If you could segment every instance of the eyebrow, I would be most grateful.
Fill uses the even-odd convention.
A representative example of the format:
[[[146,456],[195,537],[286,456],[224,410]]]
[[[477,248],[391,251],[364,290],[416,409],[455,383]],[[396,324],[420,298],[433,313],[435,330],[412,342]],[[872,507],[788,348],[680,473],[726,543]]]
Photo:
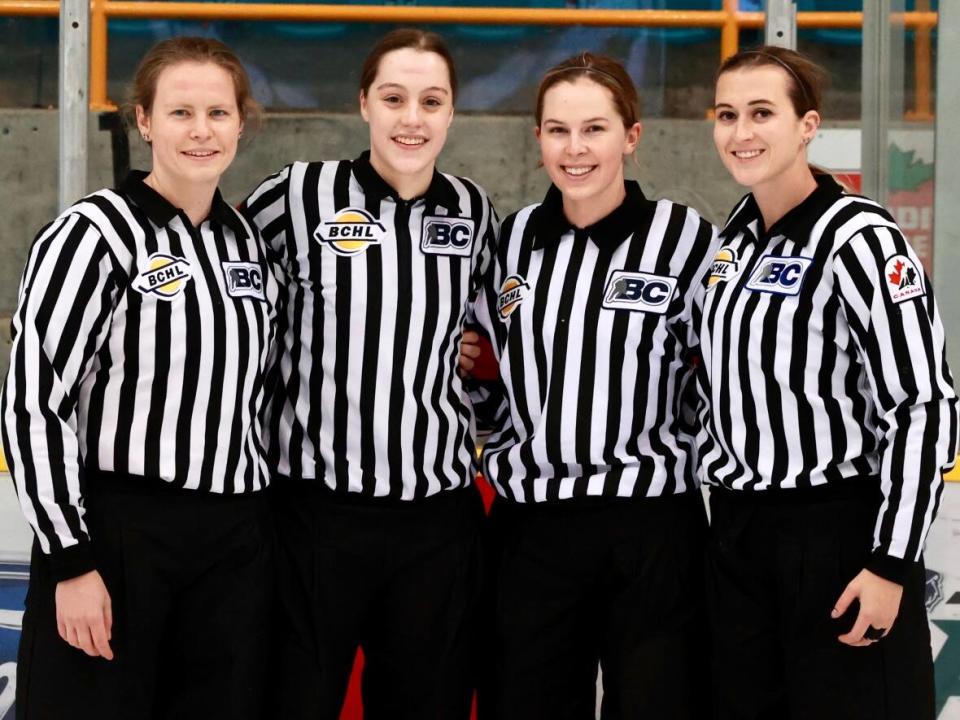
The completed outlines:
[[[748,106],[759,105],[761,104],[774,105],[776,104],[772,101],[764,99],[758,99],[756,100],[752,100],[748,102]],[[732,108],[733,106],[728,103],[718,103],[714,105],[714,109],[718,109],[722,107],[727,108]]]
[[[394,88],[404,90],[408,89],[400,83],[384,83],[376,87],[376,90],[381,90]],[[423,92],[438,92],[446,94],[450,92],[445,88],[436,86],[425,88]]]
[[[605,117],[600,116],[583,120],[582,123],[606,122],[610,122],[610,119]],[[559,120],[550,118],[543,119],[543,124],[551,123],[563,124],[567,124],[563,121]]]

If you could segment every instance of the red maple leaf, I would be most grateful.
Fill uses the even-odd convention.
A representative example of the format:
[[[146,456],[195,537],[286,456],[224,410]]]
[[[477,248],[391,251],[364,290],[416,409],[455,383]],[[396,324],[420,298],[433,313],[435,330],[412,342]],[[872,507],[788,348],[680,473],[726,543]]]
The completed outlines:
[[[899,288],[901,277],[901,272],[904,266],[903,261],[897,261],[895,267],[894,271],[888,276],[891,283]]]

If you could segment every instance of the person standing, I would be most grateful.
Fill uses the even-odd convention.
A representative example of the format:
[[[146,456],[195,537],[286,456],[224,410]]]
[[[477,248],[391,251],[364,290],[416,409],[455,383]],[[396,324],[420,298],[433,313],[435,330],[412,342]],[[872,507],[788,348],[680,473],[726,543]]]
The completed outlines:
[[[957,401],[945,355],[944,333],[932,285],[896,223],[880,205],[845,191],[832,177],[807,165],[807,148],[819,128],[823,71],[801,54],[772,46],[741,52],[724,62],[717,74],[714,137],[719,154],[734,179],[752,190],[732,211],[706,283],[706,297],[699,322],[703,356],[699,378],[703,393],[699,436],[701,473],[711,488],[712,539],[708,556],[708,587],[713,628],[715,696],[719,718],[933,719],[933,664],[924,601],[923,545],[943,491],[942,473],[957,454]]]
[[[365,718],[465,718],[469,715],[479,579],[479,531],[484,509],[473,481],[476,471],[473,415],[465,387],[456,372],[458,348],[467,303],[476,292],[494,248],[498,220],[486,194],[472,181],[439,172],[435,164],[451,125],[458,84],[451,54],[437,34],[404,28],[386,35],[371,50],[360,73],[360,111],[369,126],[370,150],[353,160],[293,163],[265,181],[247,198],[243,209],[281,260],[286,311],[282,320],[279,389],[270,402],[267,422],[269,454],[276,483],[280,551],[281,647],[276,690],[281,718],[338,718],[358,646],[365,654],[362,688]]]
[[[538,88],[535,129],[544,167],[552,183],[542,203],[526,207],[504,220],[496,257],[475,310],[481,331],[490,339],[503,388],[477,397],[493,428],[483,450],[482,471],[498,492],[491,513],[494,628],[489,687],[480,697],[480,716],[502,720],[579,720],[595,717],[597,668],[602,669],[602,718],[699,718],[709,715],[709,696],[699,690],[702,665],[709,655],[702,569],[707,523],[697,479],[692,410],[695,399],[692,359],[698,345],[692,317],[717,240],[716,229],[691,209],[668,200],[649,200],[636,182],[624,179],[624,161],[635,153],[641,134],[636,90],[622,66],[610,57],[583,52],[548,70]],[[474,351],[472,333],[465,338],[464,369],[473,370]]]
[[[147,53],[136,72],[133,93],[137,127],[151,150],[152,170],[132,173],[118,189],[101,190],[73,204],[39,233],[30,250],[14,316],[11,361],[0,404],[7,458],[24,513],[36,535],[19,653],[16,707],[18,718],[260,718],[271,594],[270,523],[262,492],[269,482],[257,421],[265,392],[265,372],[276,329],[277,284],[256,230],[223,200],[216,186],[234,157],[240,135],[258,112],[239,58],[217,40],[184,37],[161,42]]]

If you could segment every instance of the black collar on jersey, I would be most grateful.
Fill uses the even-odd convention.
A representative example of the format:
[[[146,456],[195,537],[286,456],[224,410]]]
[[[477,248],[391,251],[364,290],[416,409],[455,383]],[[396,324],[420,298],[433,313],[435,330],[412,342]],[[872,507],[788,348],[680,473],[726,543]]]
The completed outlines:
[[[624,184],[626,196],[622,203],[609,214],[586,228],[577,228],[570,223],[563,211],[562,193],[555,185],[551,185],[542,203],[534,212],[531,220],[534,224],[534,249],[542,249],[553,243],[557,243],[565,233],[574,230],[578,239],[588,237],[600,248],[614,249],[628,236],[632,233],[645,236],[656,209],[656,202],[647,200],[636,181],[626,180]]]
[[[817,186],[814,191],[777,221],[769,231],[764,231],[762,215],[753,194],[747,195],[739,211],[729,219],[720,235],[725,239],[731,239],[746,229],[755,220],[759,231],[757,239],[782,235],[799,244],[807,243],[814,226],[826,210],[843,194],[844,190],[830,174],[818,174],[814,176]]]
[[[370,151],[364,151],[352,164],[353,173],[362,188],[366,196],[371,196],[379,200],[390,198],[399,203],[403,201],[392,186],[383,179],[370,164]],[[407,202],[412,203],[422,199],[429,205],[434,207],[441,206],[447,209],[451,215],[459,215],[460,199],[453,185],[434,167],[432,179],[429,186],[424,194]]]
[[[118,188],[120,192],[129,198],[139,207],[143,209],[147,216],[155,225],[166,226],[180,211],[159,193],[144,182],[148,172],[132,170]],[[238,239],[247,238],[247,232],[242,222],[232,208],[225,202],[218,188],[214,194],[209,217],[232,230]]]

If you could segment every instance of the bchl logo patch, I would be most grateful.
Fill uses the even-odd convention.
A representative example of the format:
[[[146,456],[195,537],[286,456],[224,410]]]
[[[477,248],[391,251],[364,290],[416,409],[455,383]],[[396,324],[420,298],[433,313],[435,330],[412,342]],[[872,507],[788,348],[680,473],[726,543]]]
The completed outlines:
[[[474,228],[474,222],[472,218],[455,218],[440,216],[425,216],[423,220],[421,243],[421,250],[426,254],[447,255],[469,257],[472,251]]]
[[[327,245],[336,253],[343,256],[351,256],[366,251],[370,245],[380,245],[386,234],[386,228],[366,210],[348,207],[339,211],[331,220],[322,221],[314,233],[315,238],[322,243]]]
[[[665,314],[677,285],[677,279],[673,277],[656,275],[639,272],[630,272],[616,269],[610,276],[604,294],[603,307],[607,309],[637,311],[658,314]]]
[[[170,300],[182,294],[186,285],[192,279],[191,265],[185,258],[173,256],[161,253],[154,253],[147,259],[147,269],[141,271],[133,281],[133,287],[144,295],[153,295],[161,299]]]
[[[924,296],[923,275],[918,270],[914,262],[905,255],[895,255],[887,260],[885,264],[885,273],[886,285],[893,303],[897,304],[913,298]]]
[[[263,271],[258,263],[244,262],[222,261],[221,265],[224,273],[227,289],[227,293],[230,297],[241,298],[248,297],[265,301]]]
[[[748,290],[788,296],[794,296],[798,295],[803,279],[812,264],[812,258],[765,255],[760,260],[746,286]]]
[[[516,310],[526,297],[530,289],[529,284],[519,275],[511,275],[502,282],[497,302],[497,309],[501,320],[506,321],[509,316]]]
[[[740,269],[738,255],[735,249],[727,246],[719,248],[711,264],[710,273],[707,284],[708,289],[713,287],[719,282],[726,281],[737,275]]]

